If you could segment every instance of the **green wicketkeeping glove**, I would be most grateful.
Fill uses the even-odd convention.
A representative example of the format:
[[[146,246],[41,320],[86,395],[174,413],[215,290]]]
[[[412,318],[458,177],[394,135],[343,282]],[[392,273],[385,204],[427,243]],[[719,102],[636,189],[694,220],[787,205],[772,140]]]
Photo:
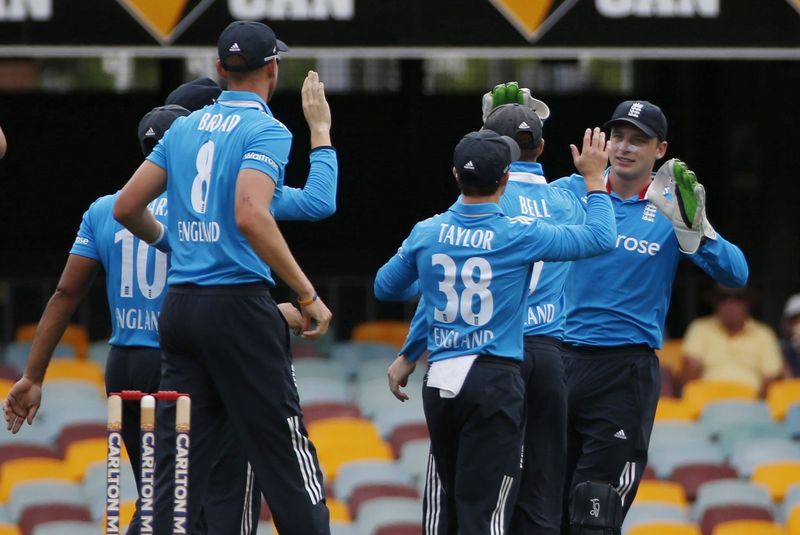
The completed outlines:
[[[506,104],[518,104],[529,107],[544,121],[549,117],[550,113],[549,107],[543,102],[533,97],[529,88],[520,88],[518,82],[508,82],[494,86],[494,89],[483,96],[482,104],[483,120],[485,121],[491,111],[497,107]]]
[[[692,254],[696,252],[704,238],[716,239],[716,233],[706,217],[706,202],[705,189],[697,180],[695,173],[688,169],[685,163],[677,159],[671,159],[663,164],[657,172],[646,193],[647,200],[654,204],[658,210],[672,221],[674,230],[681,250],[685,253]]]

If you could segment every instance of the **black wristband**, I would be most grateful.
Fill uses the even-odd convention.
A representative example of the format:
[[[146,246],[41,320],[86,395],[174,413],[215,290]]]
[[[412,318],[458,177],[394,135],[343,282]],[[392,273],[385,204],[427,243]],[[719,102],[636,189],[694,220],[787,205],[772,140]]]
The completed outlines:
[[[331,150],[335,151],[336,150],[333,146],[329,145],[325,146],[319,146],[312,149],[311,148],[310,154],[314,153],[315,151],[324,150]]]
[[[602,194],[609,195],[609,192],[608,192],[604,190],[594,190],[587,192],[587,198],[589,195],[598,194]]]

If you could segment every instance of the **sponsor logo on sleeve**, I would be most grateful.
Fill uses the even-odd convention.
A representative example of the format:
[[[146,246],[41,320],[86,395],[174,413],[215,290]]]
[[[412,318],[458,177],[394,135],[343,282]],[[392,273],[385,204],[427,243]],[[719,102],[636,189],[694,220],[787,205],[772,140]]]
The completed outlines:
[[[254,160],[259,161],[265,163],[277,171],[279,170],[279,167],[275,161],[270,157],[260,153],[254,152],[249,152],[244,155],[243,160]]]

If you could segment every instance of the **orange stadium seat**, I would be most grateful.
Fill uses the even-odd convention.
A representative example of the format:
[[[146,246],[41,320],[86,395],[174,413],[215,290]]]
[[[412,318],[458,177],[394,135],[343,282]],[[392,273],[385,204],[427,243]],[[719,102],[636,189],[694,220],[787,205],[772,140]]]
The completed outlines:
[[[8,461],[0,467],[0,502],[6,503],[15,484],[25,481],[48,479],[75,481],[68,471],[66,463],[58,459],[23,458]]]
[[[0,524],[0,535],[22,535],[22,533],[17,525],[7,524]]]
[[[796,461],[775,461],[761,464],[755,467],[751,477],[752,483],[758,483],[766,487],[770,493],[773,501],[780,502],[785,498],[787,490],[794,484],[800,483],[800,462]]]
[[[800,379],[788,379],[770,384],[767,391],[766,400],[770,408],[773,419],[779,421],[784,419],[788,410],[791,405],[800,401]]]
[[[77,324],[70,324],[66,329],[59,343],[64,343],[71,344],[75,350],[76,356],[81,359],[88,359],[89,349],[89,339],[87,331],[84,326]],[[20,342],[25,341],[32,341],[37,327],[36,323],[21,325],[16,332],[15,340]]]
[[[327,500],[327,504],[330,514],[330,521],[337,522],[347,523],[351,522],[351,518],[348,506],[343,502],[339,500],[329,498]]]
[[[800,535],[800,507],[794,506],[796,507],[792,508],[788,515],[787,522],[787,527],[788,535]]]
[[[308,433],[317,450],[320,463],[328,480],[333,480],[340,466],[349,461],[373,459],[382,460],[393,460],[391,448],[380,436],[378,428],[368,420],[356,418],[333,418],[313,422],[308,425]]]
[[[670,421],[694,421],[698,415],[692,407],[680,398],[675,398],[661,397],[658,402],[655,420],[659,422]]]
[[[786,533],[781,525],[773,522],[754,520],[735,520],[737,521],[725,522],[720,524],[714,528],[712,535],[786,535]]]
[[[670,481],[650,480],[643,480],[640,484],[635,500],[636,503],[651,502],[667,503],[682,506],[687,506],[687,501],[683,487],[678,483]]]
[[[647,522],[633,526],[627,531],[627,535],[702,535],[699,527],[693,524],[669,522]]]
[[[77,440],[71,443],[66,449],[64,461],[69,477],[74,480],[82,480],[88,467],[95,463],[105,461],[108,449],[107,438],[86,438],[88,439]],[[128,460],[127,450],[122,448],[121,455],[123,459]]]
[[[355,326],[350,337],[352,341],[372,342],[384,342],[395,346],[398,350],[401,349],[409,330],[410,323],[401,321],[375,321],[360,323]]]
[[[752,400],[757,399],[757,393],[755,389],[741,383],[717,381],[694,380],[687,383],[684,387],[683,394],[683,398],[687,404],[691,407],[695,415],[698,416],[707,404],[714,401],[735,399]]]
[[[86,360],[80,360],[72,358],[54,358],[49,365],[46,374],[46,380],[57,380],[62,379],[86,381],[98,385],[105,394],[104,380],[104,370],[100,365],[94,362]]]
[[[8,394],[15,383],[15,381],[8,379],[0,379],[0,395],[4,400]]]

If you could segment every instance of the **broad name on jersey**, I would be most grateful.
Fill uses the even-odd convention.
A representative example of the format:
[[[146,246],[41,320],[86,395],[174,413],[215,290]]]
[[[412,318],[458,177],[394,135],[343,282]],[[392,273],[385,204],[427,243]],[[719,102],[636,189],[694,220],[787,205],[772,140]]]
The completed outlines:
[[[470,349],[485,346],[491,340],[495,338],[493,330],[479,330],[465,334],[453,329],[447,329],[439,327],[433,327],[433,338],[435,346],[447,349]]]
[[[546,200],[544,199],[533,199],[523,196],[519,196],[521,213],[528,216],[540,218],[549,218],[550,216]]]
[[[625,250],[631,252],[635,252],[639,254],[646,254],[652,256],[656,256],[660,250],[661,244],[629,236],[618,234],[616,242],[616,249],[621,247]]]
[[[226,117],[222,113],[213,114],[206,112],[202,116],[198,124],[197,130],[209,132],[214,132],[218,131],[228,133],[234,130],[241,120],[241,116],[237,114],[232,114]]]
[[[158,311],[137,308],[115,307],[115,318],[118,329],[140,330],[158,332]]]
[[[476,248],[487,250],[492,250],[492,240],[494,236],[494,232],[487,229],[471,229],[465,228],[445,223],[440,224],[440,231],[437,242],[445,244],[456,246]]]
[[[215,242],[219,241],[221,232],[219,223],[213,221],[206,222],[178,220],[178,232],[179,240],[183,242]]]
[[[546,324],[552,322],[555,318],[555,305],[550,303],[541,305],[531,306],[527,307],[527,317],[525,322],[525,326]]]

